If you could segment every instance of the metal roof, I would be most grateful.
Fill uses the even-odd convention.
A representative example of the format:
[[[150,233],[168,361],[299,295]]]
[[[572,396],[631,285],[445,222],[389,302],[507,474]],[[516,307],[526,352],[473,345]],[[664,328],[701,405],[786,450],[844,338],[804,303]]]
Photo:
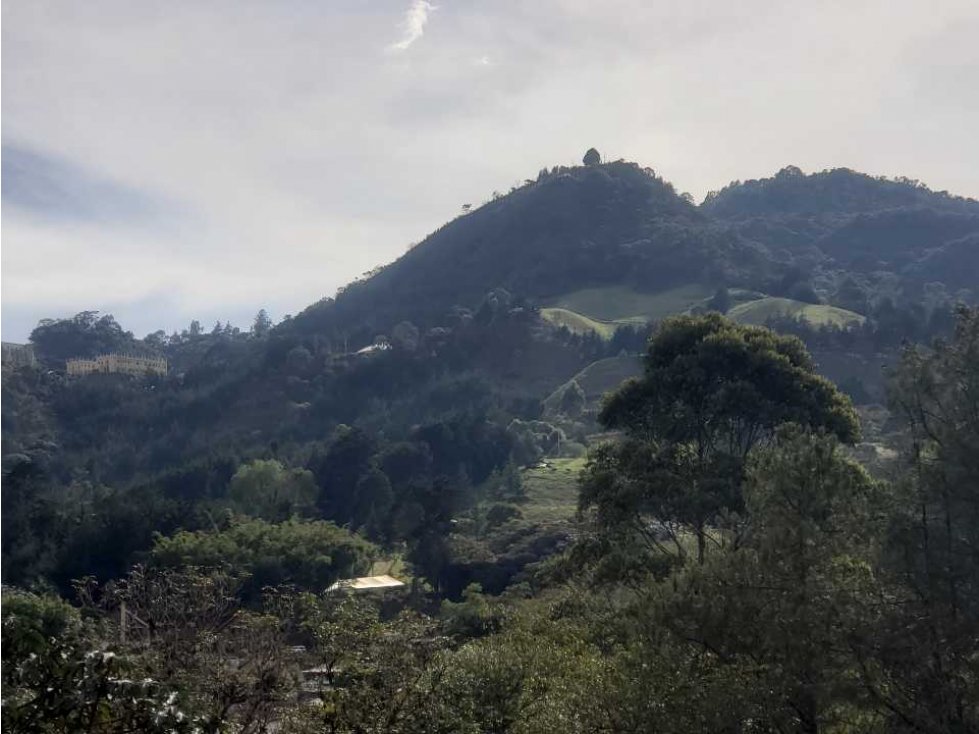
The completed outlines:
[[[340,580],[329,587],[328,591],[339,589],[362,590],[369,590],[383,588],[403,587],[405,583],[388,575],[379,575],[377,576],[371,576]]]

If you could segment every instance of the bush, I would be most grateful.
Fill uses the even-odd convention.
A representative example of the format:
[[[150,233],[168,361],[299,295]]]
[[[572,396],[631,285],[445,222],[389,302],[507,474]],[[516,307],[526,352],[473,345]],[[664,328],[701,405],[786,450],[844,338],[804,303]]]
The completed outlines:
[[[251,578],[242,593],[247,600],[255,600],[263,587],[287,584],[318,592],[325,589],[338,579],[367,573],[377,548],[364,539],[325,521],[306,521],[295,519],[276,524],[257,519],[237,520],[227,529],[191,532],[181,531],[170,537],[158,536],[150,555],[153,565],[172,568],[200,567],[205,568],[227,568],[234,572],[248,574]]]

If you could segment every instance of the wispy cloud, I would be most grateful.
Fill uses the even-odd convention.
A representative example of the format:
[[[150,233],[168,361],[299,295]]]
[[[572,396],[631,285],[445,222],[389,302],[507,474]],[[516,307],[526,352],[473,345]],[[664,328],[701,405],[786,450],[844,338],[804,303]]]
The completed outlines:
[[[425,27],[431,12],[438,8],[427,0],[413,0],[409,9],[406,13],[402,25],[403,35],[401,39],[388,47],[389,51],[399,52],[404,51],[423,36]]]
[[[977,1],[937,0],[926,10],[915,2],[785,3],[756,0],[735,3],[553,0],[330,2],[251,2],[243,13],[241,0],[169,3],[164,23],[155,4],[118,0],[78,3],[32,0],[3,4],[3,172],[2,323],[4,339],[25,340],[38,319],[92,309],[109,311],[136,333],[230,319],[242,326],[262,306],[274,314],[295,313],[377,264],[388,262],[471,202],[545,166],[575,163],[588,146],[653,167],[698,198],[732,180],[768,176],[791,161],[808,171],[841,165],[886,175],[908,175],[964,195],[979,196],[979,95],[975,95]],[[413,56],[437,39],[438,55]]]

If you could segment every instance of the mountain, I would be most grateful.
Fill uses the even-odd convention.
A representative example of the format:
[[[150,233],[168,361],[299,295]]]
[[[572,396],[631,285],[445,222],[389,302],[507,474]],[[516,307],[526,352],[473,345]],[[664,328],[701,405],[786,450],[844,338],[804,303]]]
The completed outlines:
[[[609,164],[545,170],[533,181],[443,226],[399,259],[363,281],[349,285],[335,300],[328,299],[299,314],[292,326],[304,334],[367,323],[381,332],[403,319],[433,326],[454,307],[475,308],[489,291],[501,288],[537,303],[587,286],[624,285],[644,292],[668,288],[679,282],[713,279],[724,269],[733,269],[731,277],[748,279],[751,273],[766,267],[761,254],[749,244],[713,226],[707,217],[654,172],[631,163],[615,162]]]
[[[42,323],[34,337],[43,363],[57,372],[67,355],[104,350],[107,342],[165,352],[173,375],[155,386],[108,379],[69,382],[58,376],[4,378],[4,427],[7,449],[18,452],[45,443],[57,445],[58,472],[67,477],[81,461],[107,482],[138,482],[190,460],[216,453],[254,454],[274,445],[301,448],[345,423],[406,437],[415,426],[467,413],[535,421],[541,414],[541,401],[597,360],[640,351],[649,323],[677,313],[715,309],[746,323],[770,323],[803,336],[836,381],[856,380],[853,393],[879,399],[881,387],[866,384],[904,339],[926,339],[948,328],[953,302],[974,299],[979,277],[979,202],[930,191],[915,181],[878,179],[844,169],[806,175],[790,166],[768,179],[733,183],[696,206],[650,169],[617,160],[603,164],[545,169],[533,180],[444,225],[396,261],[265,333],[243,334],[227,328],[207,335],[198,328],[174,339],[135,340],[112,320],[87,313],[70,320]]]
[[[695,206],[649,168],[621,161],[604,164],[546,170],[523,186],[443,226],[395,262],[301,313],[289,327],[300,334],[340,334],[363,345],[404,319],[429,327],[441,324],[452,309],[476,309],[488,292],[501,288],[538,306],[557,305],[565,296],[584,289],[618,288],[612,301],[684,288],[711,292],[720,287],[749,289],[760,293],[847,308],[854,306],[851,278],[859,278],[863,311],[881,298],[916,299],[927,284],[945,284],[950,298],[979,282],[976,247],[979,230],[979,202],[932,191],[913,180],[875,178],[843,168],[807,175],[791,165],[768,179],[733,183]],[[594,310],[577,316],[606,321]]]
[[[915,180],[875,178],[843,168],[807,175],[790,165],[768,179],[737,182],[709,195],[700,208],[710,218],[727,223],[735,233],[764,245],[775,259],[789,260],[813,279],[826,281],[821,296],[833,303],[834,291],[846,276],[858,275],[876,283],[888,281],[912,297],[928,282],[947,284],[949,289],[974,288],[979,281],[974,245],[979,232],[979,201],[932,191]]]
[[[741,220],[759,217],[834,217],[905,208],[925,208],[954,213],[979,214],[979,202],[944,192],[934,192],[916,180],[901,178],[892,180],[882,177],[874,177],[845,168],[839,168],[807,175],[795,166],[786,166],[771,178],[733,182],[719,191],[709,193],[700,209],[716,219]]]
[[[949,332],[956,300],[974,300],[979,277],[979,203],[929,191],[913,181],[876,179],[844,169],[808,175],[790,167],[765,180],[731,184],[698,206],[650,169],[620,161],[546,170],[517,189],[449,222],[397,260],[271,329],[261,318],[250,333],[225,326],[206,334],[195,321],[182,335],[135,338],[111,318],[86,311],[71,319],[43,321],[31,336],[41,368],[3,366],[4,577],[23,584],[40,578],[65,590],[80,576],[116,577],[151,548],[157,533],[209,530],[228,516],[231,483],[242,467],[271,473],[317,496],[316,516],[356,529],[388,547],[409,539],[416,549],[440,536],[425,533],[480,503],[507,503],[520,496],[521,476],[533,481],[526,491],[562,512],[574,503],[572,478],[594,436],[602,394],[635,372],[653,323],[673,314],[716,310],[744,323],[767,324],[805,339],[820,370],[861,403],[882,400],[881,365],[893,359],[905,339],[921,341]],[[474,582],[498,591],[527,564],[568,540],[567,527],[549,511],[511,524],[497,546],[461,546],[453,550],[452,597]],[[166,377],[64,376],[65,359],[115,350],[163,353],[172,368]],[[571,462],[556,483],[544,458]],[[493,515],[504,520],[521,511],[503,506]]]

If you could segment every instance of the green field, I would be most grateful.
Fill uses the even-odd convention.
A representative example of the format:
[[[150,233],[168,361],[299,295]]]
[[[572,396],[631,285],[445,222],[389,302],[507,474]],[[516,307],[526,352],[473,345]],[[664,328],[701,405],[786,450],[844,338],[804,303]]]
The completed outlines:
[[[577,483],[579,474],[585,466],[585,459],[556,458],[546,460],[546,467],[529,468],[523,471],[522,478],[528,501],[520,508],[524,517],[533,522],[564,520],[570,519],[577,511],[578,488]]]
[[[626,286],[611,286],[578,290],[553,299],[547,306],[562,309],[580,314],[587,314],[589,318],[605,322],[622,322],[641,323],[663,319],[667,316],[683,312],[711,297],[712,292],[709,287],[699,284],[689,284],[657,293],[642,293]]]
[[[625,286],[613,286],[584,289],[566,294],[552,300],[540,313],[544,319],[558,326],[563,326],[575,333],[583,334],[593,332],[606,339],[611,338],[617,328],[623,325],[638,324],[660,320],[668,316],[684,312],[697,305],[702,305],[712,295],[709,288],[699,284],[689,284],[657,293],[642,293]]]
[[[610,339],[617,328],[625,322],[610,322],[597,320],[573,311],[562,308],[543,308],[540,313],[542,318],[558,327],[564,326],[573,333],[582,334],[594,332],[604,339]]]
[[[862,324],[865,320],[864,316],[841,308],[825,305],[810,304],[785,298],[767,297],[736,305],[725,314],[734,321],[744,324],[762,325],[772,318],[789,316],[793,318],[804,319],[814,326],[829,325],[844,327]]]
[[[580,334],[593,332],[606,339],[610,338],[619,326],[660,320],[669,316],[686,312],[698,306],[705,306],[712,294],[711,288],[700,284],[689,284],[654,294],[638,292],[626,286],[615,286],[583,289],[558,297],[541,310],[542,318]],[[804,319],[814,326],[831,325],[843,328],[863,324],[865,317],[857,313],[833,306],[807,303],[785,298],[773,297],[733,288],[730,295],[736,304],[725,315],[741,324],[764,325],[769,319],[781,317]]]

